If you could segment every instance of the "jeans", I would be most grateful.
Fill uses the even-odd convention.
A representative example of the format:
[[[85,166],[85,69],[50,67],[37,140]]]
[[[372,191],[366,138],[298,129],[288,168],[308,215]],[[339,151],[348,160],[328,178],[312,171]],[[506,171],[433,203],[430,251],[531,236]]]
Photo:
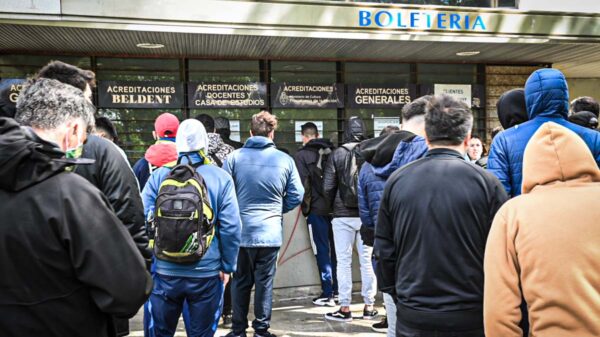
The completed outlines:
[[[279,247],[251,248],[240,247],[237,265],[237,269],[234,275],[231,289],[233,306],[232,327],[233,332],[238,334],[246,330],[248,323],[247,319],[252,287],[255,286],[254,303],[254,313],[255,319],[252,323],[253,330],[258,333],[264,333],[270,328],[270,324],[272,307],[272,293]]]
[[[223,292],[223,284],[218,276],[207,278],[176,277],[154,274],[154,284],[148,307],[150,312],[148,331],[150,337],[170,337],[174,336],[179,318],[182,312],[185,300],[189,313],[189,326],[186,326],[187,335],[191,337],[212,337],[216,331],[219,318]]]
[[[309,232],[311,239],[311,245],[316,258],[321,280],[322,293],[327,297],[333,297],[334,293],[338,293],[335,247],[330,216],[324,216],[309,214],[307,220]]]
[[[402,324],[399,319],[397,320],[396,327],[396,337],[485,337],[484,330],[483,328],[481,329],[466,331],[429,331],[414,329]]]
[[[360,267],[362,286],[361,294],[366,305],[373,305],[375,301],[375,297],[377,290],[377,284],[371,260],[373,248],[363,244],[359,231],[361,226],[361,222],[360,218],[339,217],[332,220],[333,229],[337,262],[337,275],[339,287],[339,300],[341,306],[348,306],[351,304],[352,286],[352,257],[353,247],[355,243],[358,252]]]
[[[386,312],[386,316],[388,324],[387,337],[396,337],[396,306],[393,296],[383,292],[383,297],[385,305]]]

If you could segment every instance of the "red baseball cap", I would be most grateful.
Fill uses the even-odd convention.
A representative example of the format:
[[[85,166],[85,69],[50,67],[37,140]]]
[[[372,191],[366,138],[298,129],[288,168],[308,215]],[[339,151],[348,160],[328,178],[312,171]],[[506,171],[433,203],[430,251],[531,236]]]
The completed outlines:
[[[176,137],[178,128],[179,126],[179,122],[178,118],[174,115],[169,113],[164,113],[159,115],[155,121],[154,127],[158,137],[161,138],[167,137],[172,138]]]

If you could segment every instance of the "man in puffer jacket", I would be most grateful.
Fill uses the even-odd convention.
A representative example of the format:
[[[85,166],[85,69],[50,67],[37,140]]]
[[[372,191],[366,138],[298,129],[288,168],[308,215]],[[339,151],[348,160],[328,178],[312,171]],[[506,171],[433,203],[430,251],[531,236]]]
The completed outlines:
[[[375,228],[377,223],[377,216],[381,199],[386,181],[392,173],[402,166],[424,156],[428,150],[424,135],[424,125],[425,108],[432,96],[425,96],[406,105],[402,111],[402,130],[388,135],[381,139],[368,140],[360,144],[365,148],[361,153],[366,161],[360,170],[358,190],[359,214],[362,221],[361,234],[364,243],[369,246],[373,246]],[[390,337],[395,337],[396,312],[394,298],[390,295],[384,293],[388,329],[386,334]],[[372,151],[369,145],[373,142],[380,142]]]
[[[565,77],[559,70],[546,68],[535,71],[528,79],[525,86],[525,95],[527,112],[530,120],[516,127],[501,132],[493,141],[488,162],[488,169],[500,180],[508,194],[513,197],[521,194],[523,154],[528,141],[536,131],[543,123],[551,121],[564,126],[573,131],[580,136],[591,150],[596,162],[600,164],[600,133],[567,121],[569,105],[568,89]]]

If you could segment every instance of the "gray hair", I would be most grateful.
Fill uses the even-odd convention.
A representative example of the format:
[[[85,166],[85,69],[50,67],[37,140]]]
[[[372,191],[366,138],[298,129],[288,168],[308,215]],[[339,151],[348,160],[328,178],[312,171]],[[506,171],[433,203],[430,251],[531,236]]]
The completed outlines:
[[[425,130],[429,143],[433,145],[460,145],[471,131],[473,124],[473,117],[472,113],[466,104],[448,95],[437,95],[427,104],[425,119]]]
[[[23,125],[45,130],[50,130],[55,129],[70,120],[80,118],[85,122],[88,130],[94,127],[94,115],[95,109],[92,103],[86,98],[81,90],[53,79],[40,78],[33,80],[29,80],[22,89],[16,104],[16,113],[15,117],[16,121]]]

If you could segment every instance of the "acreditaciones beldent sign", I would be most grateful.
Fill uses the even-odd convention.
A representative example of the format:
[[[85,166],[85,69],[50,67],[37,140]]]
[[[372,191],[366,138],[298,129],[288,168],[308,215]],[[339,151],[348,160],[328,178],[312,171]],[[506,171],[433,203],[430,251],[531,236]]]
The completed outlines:
[[[188,83],[188,104],[190,108],[255,108],[266,107],[267,103],[266,84],[262,83]]]
[[[183,105],[183,86],[181,82],[163,81],[101,81],[98,86],[99,107],[106,108],[181,108]]]

